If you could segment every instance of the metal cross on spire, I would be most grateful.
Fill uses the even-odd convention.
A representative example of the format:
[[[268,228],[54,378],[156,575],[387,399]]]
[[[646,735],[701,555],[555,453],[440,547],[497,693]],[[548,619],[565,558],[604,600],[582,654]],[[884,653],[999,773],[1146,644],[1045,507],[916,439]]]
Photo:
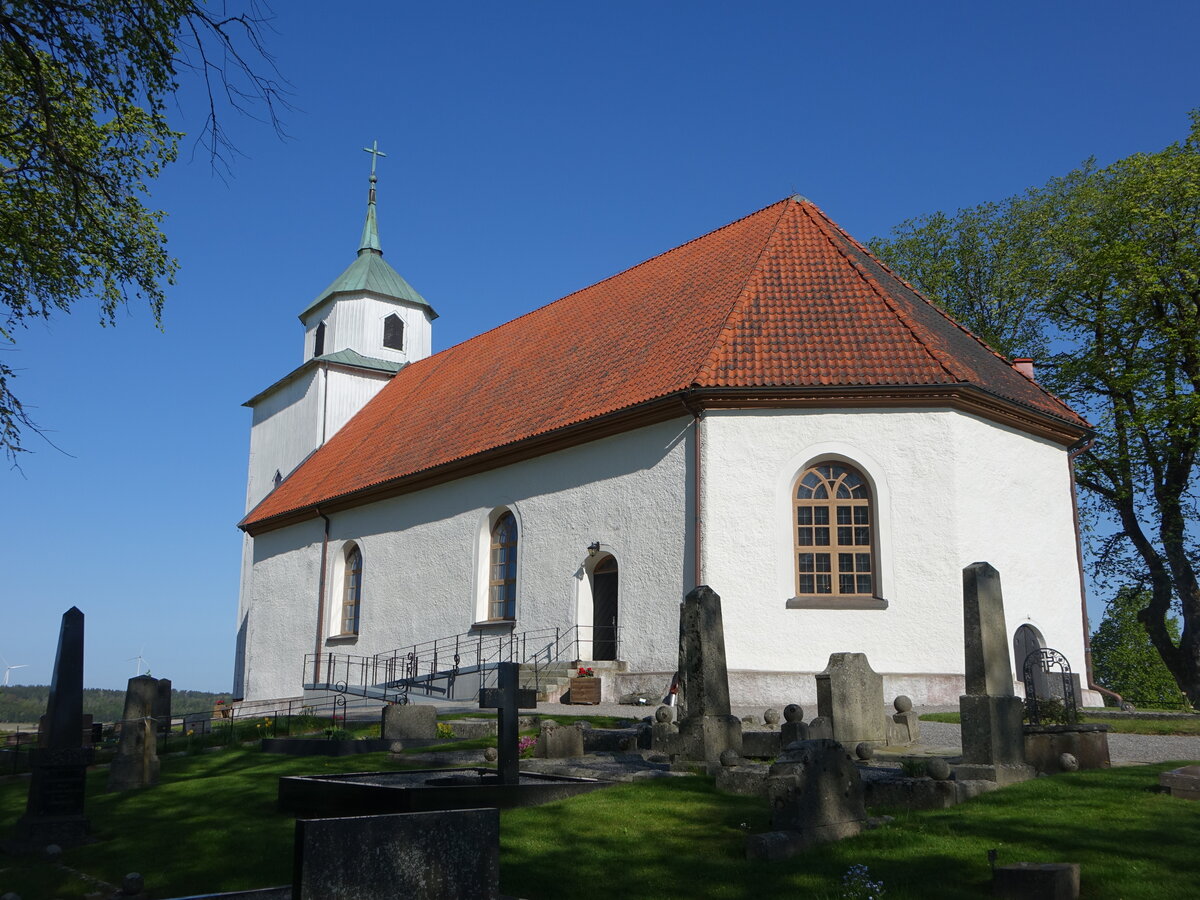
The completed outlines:
[[[373,180],[375,177],[377,159],[380,157],[386,157],[387,154],[377,149],[377,141],[373,141],[372,147],[368,148],[363,148],[364,152],[372,153],[372,161],[371,176]]]

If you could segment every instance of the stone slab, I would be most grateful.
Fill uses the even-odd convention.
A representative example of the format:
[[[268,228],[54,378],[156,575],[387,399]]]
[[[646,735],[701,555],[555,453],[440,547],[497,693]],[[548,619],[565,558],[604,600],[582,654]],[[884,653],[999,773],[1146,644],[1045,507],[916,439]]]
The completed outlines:
[[[434,705],[410,704],[390,704],[383,707],[381,714],[381,738],[388,741],[403,740],[407,738],[422,739],[432,739],[437,737],[437,710]]]
[[[1039,728],[1026,726],[1024,736],[1024,750],[1026,762],[1042,773],[1057,774],[1062,771],[1060,759],[1063,753],[1071,753],[1077,761],[1079,769],[1098,769],[1109,768],[1111,764],[1107,732],[1102,730],[1077,730],[1067,726],[1054,726]]]
[[[1035,863],[1017,863],[1009,865],[996,866],[993,872],[993,896],[1007,900],[1075,900],[1079,897],[1080,865],[1070,863],[1039,864]]]
[[[715,773],[715,785],[718,791],[727,794],[766,797],[766,781],[768,773],[768,767],[764,765],[757,766],[748,765],[746,766],[722,767]]]
[[[731,711],[721,603],[719,595],[706,585],[701,585],[687,594],[680,608],[679,629],[679,680],[680,718],[699,717],[730,716]]]
[[[961,781],[983,781],[992,782],[998,785],[1012,784],[1030,780],[1038,775],[1036,769],[1028,765],[997,765],[975,764],[961,764],[953,767],[955,779]]]
[[[781,754],[783,746],[780,732],[770,731],[742,731],[742,755],[749,758],[773,759]]]
[[[296,822],[295,857],[296,900],[393,900],[400,897],[416,900],[492,900],[499,897],[499,812],[495,809],[468,809],[462,810],[306,820]]]
[[[548,721],[541,724],[535,751],[536,758],[551,759],[576,758],[584,755],[584,745],[583,730],[575,725],[563,726]]]
[[[851,747],[863,741],[884,743],[888,739],[884,715],[883,676],[872,670],[865,654],[843,652],[830,655],[826,669],[816,676],[818,715],[831,721],[833,739]]]
[[[1192,800],[1200,800],[1200,765],[1189,765],[1161,773],[1159,777],[1160,786],[1169,790],[1173,797]]]

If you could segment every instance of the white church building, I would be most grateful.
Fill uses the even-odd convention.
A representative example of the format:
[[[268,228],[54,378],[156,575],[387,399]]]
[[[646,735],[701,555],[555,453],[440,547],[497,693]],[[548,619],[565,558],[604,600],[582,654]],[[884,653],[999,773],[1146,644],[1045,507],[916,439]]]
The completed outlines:
[[[366,223],[355,261],[303,311],[303,363],[245,404],[253,410],[234,693],[248,700],[299,695],[307,653],[374,659],[438,637],[558,632],[577,636],[572,655],[604,664],[606,700],[633,691],[664,693],[676,665],[679,602],[694,585],[707,583],[721,595],[734,703],[814,702],[814,678],[835,651],[865,652],[890,696],[906,692],[918,703],[955,703],[963,688],[961,569],[983,559],[1001,572],[1008,628],[1015,642],[1053,646],[1083,674],[1085,640],[1070,453],[1089,434],[1087,423],[1036,383],[1029,361],[1007,361],[924,299],[806,199],[792,196],[444,351],[431,353],[433,308],[385,261],[378,240],[373,173]]]

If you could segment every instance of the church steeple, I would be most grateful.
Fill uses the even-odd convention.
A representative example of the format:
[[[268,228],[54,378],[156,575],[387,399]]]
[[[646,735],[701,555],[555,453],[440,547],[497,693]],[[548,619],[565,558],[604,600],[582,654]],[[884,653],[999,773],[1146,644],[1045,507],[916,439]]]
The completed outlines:
[[[366,217],[358,251],[360,256],[365,252],[372,252],[382,255],[382,251],[379,240],[376,213],[376,162],[379,157],[386,157],[387,154],[377,149],[377,141],[373,141],[372,148],[363,148],[364,152],[372,153],[372,166],[369,181],[368,205]]]

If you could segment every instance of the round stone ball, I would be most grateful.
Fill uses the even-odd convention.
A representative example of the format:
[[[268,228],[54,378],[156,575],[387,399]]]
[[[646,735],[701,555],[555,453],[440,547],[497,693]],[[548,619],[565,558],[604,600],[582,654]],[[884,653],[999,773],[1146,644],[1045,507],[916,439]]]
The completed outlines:
[[[946,780],[950,777],[951,771],[949,763],[945,759],[938,757],[927,759],[926,766],[926,772],[932,779],[940,781]]]
[[[484,751],[484,757],[486,761],[493,762],[497,760],[498,756],[497,748],[493,747],[487,747]]]
[[[144,892],[144,879],[141,873],[135,872],[130,872],[123,877],[121,887],[122,893],[128,896],[135,896]]]
[[[722,751],[719,758],[721,765],[728,767],[737,766],[740,762],[740,758],[736,751],[729,749]]]
[[[898,713],[906,713],[911,711],[913,705],[911,698],[905,695],[898,695],[894,701],[894,707]]]
[[[874,749],[873,745],[867,742],[859,742],[855,748],[855,753],[858,758],[863,761],[870,760],[874,754]]]
[[[1072,754],[1068,752],[1063,752],[1059,758],[1059,765],[1062,770],[1068,772],[1073,772],[1079,770],[1079,763],[1076,757]]]
[[[767,708],[763,715],[764,722],[769,725],[778,725],[780,721],[780,712],[774,708]]]
[[[56,844],[50,844],[45,846],[43,852],[45,857],[50,860],[56,860],[60,858],[63,852],[62,847]]]
[[[664,706],[659,706],[655,712],[655,720],[660,723],[669,723],[672,719],[672,712],[671,708]]]
[[[784,719],[788,722],[793,723],[798,722],[802,722],[804,718],[804,711],[801,705],[795,704],[789,704],[784,709]]]

